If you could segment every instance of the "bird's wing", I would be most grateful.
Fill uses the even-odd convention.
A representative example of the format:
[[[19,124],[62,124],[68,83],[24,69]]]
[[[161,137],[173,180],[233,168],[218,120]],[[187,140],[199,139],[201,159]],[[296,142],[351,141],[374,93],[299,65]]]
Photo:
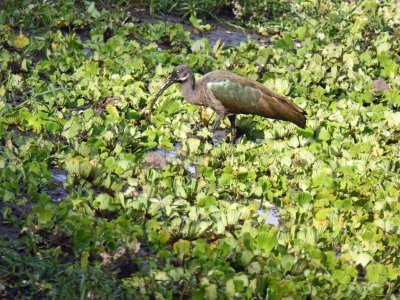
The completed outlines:
[[[254,114],[270,118],[290,121],[297,124],[301,127],[305,127],[305,111],[289,100],[285,97],[274,92],[263,85],[253,80],[231,72],[223,71],[216,71],[205,75],[202,79],[202,84],[206,86],[208,91],[212,92],[212,97],[217,104],[216,106],[223,106],[225,110],[225,114]]]
[[[212,94],[218,102],[219,101],[223,105],[228,113],[254,113],[254,109],[256,108],[260,101],[262,97],[262,92],[258,89],[254,87],[238,82],[232,78],[223,78],[214,78],[207,81],[206,85],[208,89]]]

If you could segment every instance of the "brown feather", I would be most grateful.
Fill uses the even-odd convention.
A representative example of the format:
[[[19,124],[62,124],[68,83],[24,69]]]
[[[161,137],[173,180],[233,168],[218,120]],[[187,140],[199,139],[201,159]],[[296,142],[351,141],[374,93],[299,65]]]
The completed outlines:
[[[285,97],[274,92],[258,82],[235,73],[227,71],[214,71],[205,75],[196,83],[193,72],[187,65],[178,65],[173,71],[150,104],[150,112],[159,96],[172,84],[177,82],[181,84],[182,92],[185,99],[192,104],[211,107],[218,115],[212,130],[216,129],[222,117],[229,116],[232,124],[232,129],[235,129],[234,121],[236,114],[252,114],[274,119],[289,121],[303,128],[306,126],[306,112]]]
[[[220,108],[221,103],[225,110],[223,115],[238,114],[253,114],[274,119],[289,121],[297,125],[302,128],[305,128],[306,120],[305,115],[306,115],[305,111],[289,100],[285,97],[274,92],[256,81],[232,72],[226,71],[213,71],[203,76],[196,85],[197,89],[200,93],[198,94],[200,98],[215,98],[211,101],[207,101],[211,104],[209,106],[214,109],[217,113]],[[259,93],[259,98],[257,103],[246,102],[245,99],[238,99],[241,95],[234,97],[226,93],[221,93],[217,95],[208,88],[207,84],[211,82],[220,82],[224,80],[229,80],[241,86],[242,88],[247,87],[252,88]]]

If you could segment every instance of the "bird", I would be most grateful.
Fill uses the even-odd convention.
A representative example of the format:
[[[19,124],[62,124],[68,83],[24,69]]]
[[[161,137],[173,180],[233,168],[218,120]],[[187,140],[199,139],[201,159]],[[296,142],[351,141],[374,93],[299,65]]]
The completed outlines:
[[[201,106],[210,107],[216,114],[216,119],[211,129],[212,133],[216,131],[221,121],[224,117],[228,117],[231,124],[231,132],[235,138],[237,133],[235,122],[236,114],[247,114],[258,115],[267,118],[288,121],[293,123],[302,128],[306,128],[306,112],[301,108],[283,96],[276,93],[260,83],[256,81],[233,72],[221,70],[213,71],[204,75],[196,82],[193,70],[183,63],[175,67],[151,102],[147,116],[149,120],[156,101],[167,88],[175,83],[180,83],[182,93],[185,100],[192,104]]]

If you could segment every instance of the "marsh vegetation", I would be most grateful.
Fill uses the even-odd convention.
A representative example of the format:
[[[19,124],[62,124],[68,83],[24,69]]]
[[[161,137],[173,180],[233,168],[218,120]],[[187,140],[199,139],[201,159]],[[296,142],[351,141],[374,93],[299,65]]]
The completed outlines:
[[[247,298],[290,299],[397,299],[400,287],[399,233],[400,159],[400,7],[396,1],[307,1],[303,0],[213,1],[154,1],[2,0],[0,6],[0,298],[11,299],[240,299]],[[184,101],[177,85],[170,87],[159,100],[149,123],[142,117],[150,101],[173,68],[182,63],[189,65],[198,77],[212,70],[230,70],[253,79],[288,97],[308,113],[307,127],[301,129],[290,123],[265,119],[258,116],[240,116],[237,125],[242,135],[234,145],[223,138],[230,121],[224,120],[214,136],[209,130],[216,116],[208,109],[202,110]],[[198,137],[192,135],[196,124]]]

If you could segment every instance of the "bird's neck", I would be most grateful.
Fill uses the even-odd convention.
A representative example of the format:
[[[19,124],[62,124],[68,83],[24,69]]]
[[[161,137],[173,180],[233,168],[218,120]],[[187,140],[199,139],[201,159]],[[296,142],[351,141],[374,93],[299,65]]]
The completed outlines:
[[[195,79],[193,74],[191,74],[188,80],[187,80],[181,84],[182,93],[185,99],[189,102],[193,104],[199,104],[198,101],[196,84]]]

